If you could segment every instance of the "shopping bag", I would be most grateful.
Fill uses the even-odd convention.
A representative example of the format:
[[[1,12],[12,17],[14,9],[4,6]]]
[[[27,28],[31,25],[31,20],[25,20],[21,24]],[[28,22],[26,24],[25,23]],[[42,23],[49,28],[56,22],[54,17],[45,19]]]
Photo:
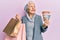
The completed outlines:
[[[15,29],[15,32],[17,27],[18,29],[17,25],[19,24],[19,21],[13,18],[11,18],[11,19],[6,26],[3,31],[4,32],[9,36],[15,37],[17,35],[13,34]]]
[[[21,24],[21,26],[19,32],[17,39],[18,40],[26,40],[26,31],[25,24]]]

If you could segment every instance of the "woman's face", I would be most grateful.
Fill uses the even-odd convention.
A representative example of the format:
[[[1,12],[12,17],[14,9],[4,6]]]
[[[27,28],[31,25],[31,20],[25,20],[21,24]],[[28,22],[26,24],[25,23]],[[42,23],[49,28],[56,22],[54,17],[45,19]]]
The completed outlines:
[[[35,9],[35,4],[33,3],[29,3],[28,6],[28,13],[33,14],[35,14],[36,8]]]

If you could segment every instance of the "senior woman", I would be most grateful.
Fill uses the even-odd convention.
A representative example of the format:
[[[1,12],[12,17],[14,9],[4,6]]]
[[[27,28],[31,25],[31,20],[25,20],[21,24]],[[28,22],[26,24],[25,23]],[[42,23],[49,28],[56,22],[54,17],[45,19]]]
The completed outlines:
[[[44,24],[43,23],[41,18],[42,17],[38,15],[34,12],[36,12],[35,3],[31,1],[29,3],[28,1],[28,5],[27,3],[24,9],[26,11],[26,15],[23,17],[22,18],[22,22],[25,23],[26,27],[26,36],[27,40],[43,40],[42,35],[41,33],[46,31],[48,27],[49,23],[49,20],[45,19]]]
[[[36,11],[35,3],[31,1],[27,3],[24,9],[26,11],[26,15],[22,17],[22,23],[25,23],[26,29],[26,40],[43,40],[42,36],[42,32],[43,34],[47,29],[49,24],[49,20],[47,19],[46,18],[43,25],[43,23],[40,15],[38,15],[35,13]]]

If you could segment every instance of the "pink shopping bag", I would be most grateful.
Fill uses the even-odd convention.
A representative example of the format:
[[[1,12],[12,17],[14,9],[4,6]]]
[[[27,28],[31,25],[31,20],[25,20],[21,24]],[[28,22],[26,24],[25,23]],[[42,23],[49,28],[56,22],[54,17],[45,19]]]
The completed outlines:
[[[6,34],[5,40],[26,40],[26,33],[25,24],[21,24],[17,37],[13,38],[15,37],[11,37],[7,35]]]

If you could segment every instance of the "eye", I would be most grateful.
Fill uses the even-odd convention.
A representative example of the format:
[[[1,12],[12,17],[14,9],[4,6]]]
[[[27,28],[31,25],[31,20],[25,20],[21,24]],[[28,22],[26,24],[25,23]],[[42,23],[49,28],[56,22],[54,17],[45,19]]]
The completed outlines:
[[[30,7],[32,7],[31,5]]]

